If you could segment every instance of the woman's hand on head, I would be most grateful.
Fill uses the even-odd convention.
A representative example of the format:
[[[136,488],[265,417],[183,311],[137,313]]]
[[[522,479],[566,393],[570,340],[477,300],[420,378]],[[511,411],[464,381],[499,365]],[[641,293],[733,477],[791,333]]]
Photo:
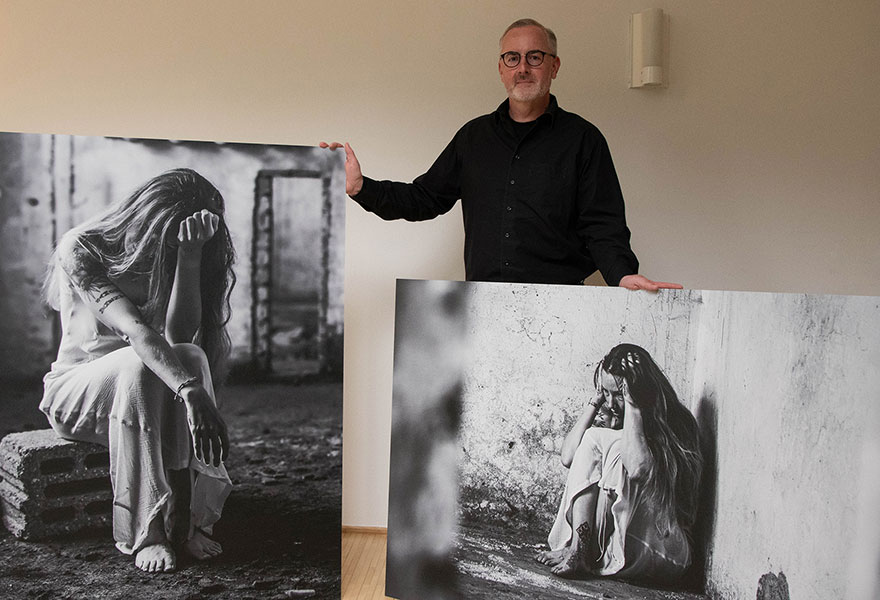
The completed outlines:
[[[209,211],[204,209],[187,217],[180,222],[177,238],[180,245],[180,249],[187,252],[200,250],[204,244],[214,236],[219,226],[220,217]]]
[[[635,407],[636,405],[630,391],[630,387],[629,382],[625,379],[621,377],[619,386],[622,396],[624,400],[624,405],[632,406]]]
[[[606,399],[604,394],[600,390],[596,390],[596,391],[593,397],[587,401],[587,406],[584,408],[588,410],[591,405],[594,409],[598,410],[606,403]]]
[[[207,464],[212,464],[216,467],[228,458],[229,443],[227,428],[207,390],[199,384],[185,387],[181,392],[181,396],[186,406],[188,423],[192,437],[195,456]]]

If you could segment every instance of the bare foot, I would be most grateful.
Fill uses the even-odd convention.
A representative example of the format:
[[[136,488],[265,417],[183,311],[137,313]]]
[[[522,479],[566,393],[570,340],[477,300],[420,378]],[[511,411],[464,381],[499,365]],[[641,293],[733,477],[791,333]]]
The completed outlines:
[[[196,530],[192,537],[183,544],[183,548],[194,558],[198,560],[206,560],[217,556],[222,553],[222,546],[217,542],[208,537],[199,530]]]
[[[565,554],[557,564],[551,567],[551,573],[564,578],[573,578],[582,572],[583,552],[572,544],[569,548],[565,549]]]
[[[566,555],[566,551],[568,547],[553,551],[552,550],[542,551],[535,555],[534,559],[539,563],[546,565],[554,566],[563,561]]]
[[[176,568],[176,557],[171,547],[168,543],[159,543],[146,546],[136,553],[135,560],[135,565],[140,569],[146,572],[153,573],[174,571]]]

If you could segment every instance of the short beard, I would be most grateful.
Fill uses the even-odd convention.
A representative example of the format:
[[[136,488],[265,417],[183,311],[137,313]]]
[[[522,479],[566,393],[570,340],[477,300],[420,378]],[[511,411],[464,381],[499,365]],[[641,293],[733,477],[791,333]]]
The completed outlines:
[[[509,98],[518,102],[530,102],[546,96],[549,92],[549,85],[546,85],[538,83],[537,87],[534,87],[528,90],[519,87],[515,85],[509,90]]]

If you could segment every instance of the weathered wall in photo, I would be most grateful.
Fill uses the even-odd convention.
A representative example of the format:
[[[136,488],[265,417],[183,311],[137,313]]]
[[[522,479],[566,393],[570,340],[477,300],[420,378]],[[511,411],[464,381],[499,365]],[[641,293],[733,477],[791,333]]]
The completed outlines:
[[[858,500],[863,481],[873,482],[875,476],[862,470],[866,436],[876,436],[872,416],[880,395],[880,370],[876,369],[880,348],[880,299],[872,297],[703,292],[702,337],[705,343],[696,372],[695,389],[713,408],[717,424],[714,520],[708,551],[707,589],[714,598],[753,599],[761,577],[785,578],[792,598],[847,598],[847,576],[854,561],[861,559],[854,552],[861,528],[875,526],[857,514]]]
[[[856,519],[860,525],[852,542],[852,553],[853,559],[847,574],[849,583],[847,598],[854,600],[873,600],[880,597],[880,522],[876,519],[877,509],[880,504],[880,436],[875,434],[864,435],[862,455],[858,458],[862,467],[859,485],[859,499]],[[870,432],[880,432],[880,403],[873,403],[865,420],[865,431]]]
[[[640,294],[621,289],[507,284],[470,284],[470,330],[475,356],[465,374],[465,400],[461,441],[463,452],[461,479],[464,511],[470,517],[501,519],[515,525],[532,523],[549,530],[567,474],[559,459],[563,439],[589,400],[595,397],[593,375],[597,364],[613,346],[625,342],[640,345],[653,355],[686,405],[693,408],[696,400],[689,395],[696,358],[694,347],[701,303],[700,291],[671,291],[658,294]],[[546,531],[534,536],[540,541]]]
[[[51,139],[46,136],[14,136],[0,134],[0,316],[0,372],[5,376],[41,374],[47,371],[54,354],[52,321],[47,318],[39,300],[43,277],[54,239],[53,206],[55,199],[51,169],[53,160]]]
[[[17,340],[14,348],[10,343],[0,344],[0,371],[6,375],[37,376],[45,372],[54,356],[52,320],[44,318],[39,300],[39,286],[53,243],[67,230],[128,195],[148,179],[170,168],[189,167],[201,173],[220,190],[226,202],[226,218],[237,254],[235,269],[237,280],[231,299],[232,314],[228,327],[233,344],[233,360],[247,360],[251,349],[251,268],[255,182],[260,171],[305,170],[326,173],[330,178],[330,201],[325,244],[327,249],[326,320],[328,343],[336,363],[333,368],[341,374],[343,322],[344,238],[344,176],[340,155],[306,147],[151,140],[36,134],[0,134],[0,271],[2,275],[0,305],[5,318],[0,326],[4,340]]]

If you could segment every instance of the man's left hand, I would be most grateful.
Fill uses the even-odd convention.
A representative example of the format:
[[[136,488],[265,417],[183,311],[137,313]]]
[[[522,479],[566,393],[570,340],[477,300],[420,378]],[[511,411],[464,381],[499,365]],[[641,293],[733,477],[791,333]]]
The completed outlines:
[[[676,283],[664,282],[659,282],[653,281],[639,274],[625,275],[620,281],[618,286],[633,290],[644,290],[654,292],[660,289],[683,289],[682,285]]]

